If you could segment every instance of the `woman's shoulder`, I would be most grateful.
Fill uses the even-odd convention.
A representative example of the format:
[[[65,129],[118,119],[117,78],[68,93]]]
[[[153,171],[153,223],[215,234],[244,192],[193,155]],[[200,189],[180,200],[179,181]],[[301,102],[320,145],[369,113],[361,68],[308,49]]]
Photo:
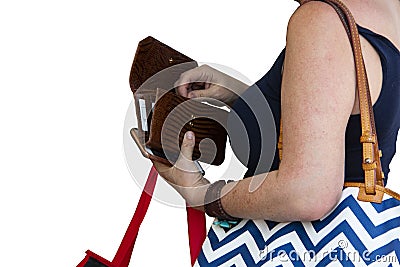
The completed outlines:
[[[400,20],[399,14],[400,8],[400,0],[383,0],[379,1],[371,0],[340,0],[348,8],[355,18],[357,22],[365,23],[367,25],[386,25],[388,26],[386,22],[399,22]],[[315,16],[322,18],[325,16],[330,16],[334,15],[337,17],[335,10],[327,3],[323,1],[310,1],[299,6],[293,14],[292,17],[297,17],[303,15],[308,15],[310,18]],[[396,26],[400,25],[396,23],[390,25]]]
[[[320,1],[311,1],[306,3],[299,6],[292,15],[289,21],[289,27],[292,26],[308,27],[312,25],[326,25],[334,19],[338,20],[337,19],[337,15],[334,9],[328,4],[324,2]]]
[[[327,4],[321,1],[310,1],[298,7],[292,15],[289,20],[287,32],[287,42],[294,39],[292,37],[301,36],[303,41],[317,45],[319,40],[323,42],[328,41],[329,35],[333,38],[343,35],[345,32],[342,24],[334,8]],[[317,38],[323,36],[325,38]],[[297,42],[298,38],[295,38]]]
[[[354,17],[357,23],[370,30],[386,37],[394,43],[400,49],[400,0],[383,0],[379,1],[369,0],[342,0]],[[310,27],[311,24],[322,29],[328,29],[332,30],[338,27],[343,27],[336,22],[339,20],[335,10],[328,4],[321,1],[310,1],[300,6],[293,14],[289,22],[289,27]]]
[[[315,49],[325,49],[328,47],[333,49],[333,46],[341,46],[348,45],[348,41],[346,35],[343,25],[334,9],[329,5],[320,1],[310,1],[298,7],[289,20],[287,32],[287,46],[293,45],[300,50],[309,46],[313,47]]]

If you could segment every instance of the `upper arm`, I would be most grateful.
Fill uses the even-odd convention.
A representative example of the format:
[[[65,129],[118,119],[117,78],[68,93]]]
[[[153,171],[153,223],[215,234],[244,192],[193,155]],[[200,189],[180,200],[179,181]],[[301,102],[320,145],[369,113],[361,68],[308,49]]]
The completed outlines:
[[[302,179],[305,192],[315,193],[317,195],[337,197],[343,185],[344,171],[344,148],[346,126],[353,107],[355,96],[355,73],[351,47],[344,28],[335,11],[329,5],[319,2],[311,2],[299,8],[293,15],[288,25],[287,43],[282,84],[282,104],[283,142],[283,156],[279,171],[279,178],[284,179]]]

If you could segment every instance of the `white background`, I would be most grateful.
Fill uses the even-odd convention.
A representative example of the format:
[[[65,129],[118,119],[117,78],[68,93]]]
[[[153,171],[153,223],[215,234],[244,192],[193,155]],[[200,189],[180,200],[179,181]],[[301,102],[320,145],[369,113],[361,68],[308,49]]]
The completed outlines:
[[[2,1],[0,9],[0,123],[0,265],[9,267],[20,266],[76,266],[83,257],[85,250],[89,249],[111,260],[127,227],[141,191],[131,177],[125,163],[122,145],[124,118],[132,97],[128,82],[130,67],[138,41],[151,35],[199,61],[219,63],[235,69],[255,81],[267,71],[284,45],[286,24],[297,4],[293,1],[217,1],[205,0],[196,2],[171,0],[167,1],[50,1],[39,0],[35,1]],[[130,266],[189,266],[189,261],[184,210],[153,202],[140,233]],[[398,154],[392,163],[392,182],[400,176],[400,159]],[[142,167],[149,163],[138,156],[136,163]]]

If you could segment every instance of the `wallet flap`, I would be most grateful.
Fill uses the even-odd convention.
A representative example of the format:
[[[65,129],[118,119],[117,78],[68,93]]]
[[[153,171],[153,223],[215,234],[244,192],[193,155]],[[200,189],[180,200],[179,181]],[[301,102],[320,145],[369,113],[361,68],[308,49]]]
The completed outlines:
[[[150,36],[139,42],[132,65],[130,73],[129,81],[132,92],[134,93],[142,86],[149,88],[157,88],[159,87],[171,89],[174,87],[174,83],[178,80],[181,73],[198,66],[197,62],[154,38]],[[168,70],[168,75],[164,75],[161,79],[158,76],[157,79],[149,79],[158,73],[171,67],[176,66],[169,71]]]

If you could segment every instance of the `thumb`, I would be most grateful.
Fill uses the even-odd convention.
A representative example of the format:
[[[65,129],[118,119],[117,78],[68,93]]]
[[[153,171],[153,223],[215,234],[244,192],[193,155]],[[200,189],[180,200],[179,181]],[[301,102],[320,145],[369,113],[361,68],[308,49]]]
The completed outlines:
[[[194,172],[198,171],[196,168],[195,164],[193,164],[192,157],[193,150],[195,143],[195,137],[193,132],[189,131],[185,133],[183,141],[182,140],[181,151],[179,157],[175,165],[179,170],[186,172]]]
[[[191,131],[187,131],[184,136],[181,147],[181,154],[180,159],[183,155],[185,161],[192,161],[192,155],[195,143],[195,136],[193,132]]]

